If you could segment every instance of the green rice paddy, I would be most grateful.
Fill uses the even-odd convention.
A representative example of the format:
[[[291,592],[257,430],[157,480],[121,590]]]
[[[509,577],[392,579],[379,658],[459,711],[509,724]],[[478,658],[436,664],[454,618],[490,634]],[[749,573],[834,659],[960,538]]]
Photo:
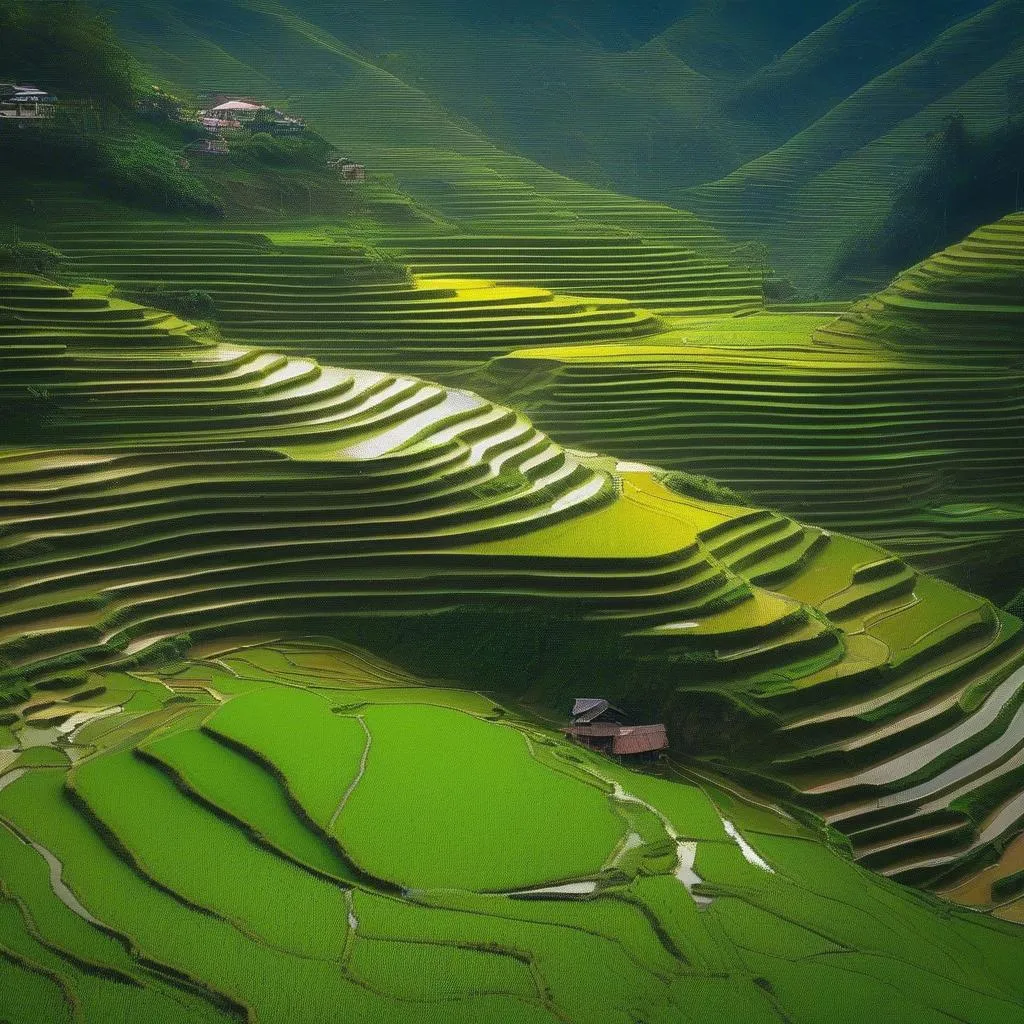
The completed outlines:
[[[304,357],[222,341],[168,314],[31,277],[8,276],[2,286],[5,397],[35,418],[25,444],[0,459],[4,499],[3,656],[9,701],[28,686],[81,690],[94,669],[129,673],[212,641],[323,630],[400,658],[419,671],[564,702],[576,672],[622,701],[641,680],[644,713],[669,719],[679,749],[716,771],[753,772],[769,789],[839,825],[875,868],[902,878],[944,886],[986,866],[1017,826],[1016,745],[1022,641],[1017,620],[867,543],[767,512],[686,494],[650,466],[563,449],[512,408],[397,372],[336,369]],[[241,749],[249,774],[273,764],[275,783],[199,790],[177,745],[146,744],[140,753],[163,772],[163,793],[183,788],[230,823],[290,806],[325,832],[325,844],[253,823],[267,851],[329,878],[367,877],[386,888],[441,885],[423,853],[459,831],[458,821],[431,816],[406,849],[383,860],[359,838],[374,831],[375,792],[407,793],[402,817],[431,801],[425,737],[414,752],[392,737],[414,730],[396,713],[322,715],[324,697],[285,688],[268,697],[235,680],[256,670],[241,652],[243,672],[188,690],[196,707],[163,707],[150,690],[108,695],[102,716],[87,699],[73,716],[15,704],[21,745],[40,745],[78,729],[91,741],[137,742],[135,713],[149,730],[165,728],[226,696],[237,697],[205,723],[192,755],[211,764]],[[543,849],[524,844],[512,873],[492,872],[489,853],[477,856],[480,889],[505,890],[551,877],[551,855],[585,875],[601,858],[557,828],[569,797],[546,784],[513,792],[480,784],[477,803],[450,810],[475,819],[486,803],[529,802],[550,841]],[[307,740],[340,751],[336,779],[312,767],[282,721],[303,729]],[[336,784],[348,789],[351,856],[337,852],[344,835]],[[471,758],[478,738],[471,724],[444,757]],[[377,716],[388,767],[372,757],[366,730]],[[290,677],[292,668],[268,656],[260,675],[275,683]],[[728,708],[726,732],[709,735],[699,722]],[[607,820],[597,846],[623,838]],[[75,771],[71,786],[87,794],[91,775]],[[565,661],[552,672],[551,644]]]
[[[133,733],[62,741],[74,766],[0,775],[0,848],[3,852],[0,928],[6,984],[0,990],[0,1012],[9,1020],[316,1021],[337,1013],[419,1021],[594,1021],[743,1019],[813,1021],[816,988],[827,983],[837,995],[837,1020],[856,1022],[893,1004],[910,1021],[944,1020],[951,1006],[961,1021],[1004,1021],[1020,1007],[1019,941],[1009,925],[929,902],[857,866],[792,820],[719,790],[632,773],[471,692],[419,686],[394,668],[395,687],[380,684],[386,665],[349,647],[306,642],[211,651],[210,660],[132,676],[140,687],[159,688],[171,717],[153,727],[146,711],[129,712]],[[692,848],[699,882],[677,874],[677,841]],[[118,693],[124,679],[99,670],[89,681]],[[201,682],[214,697],[204,705],[186,700]],[[302,778],[320,780],[308,805],[300,796]],[[616,854],[632,829],[631,858]],[[352,762],[366,753],[353,788]],[[742,847],[756,850],[761,863],[750,863]],[[226,678],[242,693],[221,693]]]
[[[875,541],[924,568],[1005,601],[1017,593],[1014,566],[1021,552],[1023,483],[1018,455],[1021,410],[1019,357],[1024,219],[1019,214],[992,225],[902,275],[892,286],[841,314],[769,311],[745,317],[674,321],[674,330],[638,342],[529,348],[492,361],[473,386],[521,406],[540,427],[563,442],[724,481],[759,504],[780,508],[810,522]]]

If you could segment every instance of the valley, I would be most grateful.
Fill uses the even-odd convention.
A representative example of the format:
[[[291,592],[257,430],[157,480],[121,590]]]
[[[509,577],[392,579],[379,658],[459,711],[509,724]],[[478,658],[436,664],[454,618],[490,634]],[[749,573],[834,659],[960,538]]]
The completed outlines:
[[[1024,1009],[1019,967],[1024,916],[1024,470],[1020,455],[1024,389],[1024,216],[1009,199],[962,202],[962,177],[996,142],[1012,151],[1022,23],[1014,3],[952,0],[915,14],[911,4],[784,3],[769,17],[758,1],[524,6],[513,19],[446,0],[422,12],[372,0],[356,11],[313,0],[115,1],[101,17],[74,0],[62,26],[17,0],[0,0],[0,72],[53,89],[40,109],[35,85],[0,88],[0,134],[10,178],[0,226],[0,1023],[381,1021],[613,1024],[761,1020],[1005,1023]],[[958,138],[965,149],[946,194],[918,196]],[[908,238],[928,256],[884,272]]]

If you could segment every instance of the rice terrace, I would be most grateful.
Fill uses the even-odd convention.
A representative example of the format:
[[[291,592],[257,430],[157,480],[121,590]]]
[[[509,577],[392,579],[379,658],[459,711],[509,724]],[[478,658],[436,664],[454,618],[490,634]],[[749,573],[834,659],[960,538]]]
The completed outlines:
[[[468,5],[460,0],[205,0],[0,0],[0,815],[0,1024],[740,1024],[1011,1024],[1024,1018],[1024,12],[1019,1],[659,0]]]

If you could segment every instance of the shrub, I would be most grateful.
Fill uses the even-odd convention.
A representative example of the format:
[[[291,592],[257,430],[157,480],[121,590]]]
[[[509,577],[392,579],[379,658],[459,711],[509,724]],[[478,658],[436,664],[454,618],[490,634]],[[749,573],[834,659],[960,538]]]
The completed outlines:
[[[133,136],[125,146],[99,145],[95,153],[92,179],[101,190],[122,201],[162,210],[198,212],[217,216],[223,211],[216,199],[199,181],[180,166],[174,153],[166,146],[144,136]]]
[[[1024,892],[1024,869],[997,880],[992,885],[992,897],[994,901],[1004,901]]]
[[[683,471],[672,471],[659,475],[659,480],[672,490],[680,494],[720,503],[746,505],[750,504],[749,500],[728,486],[708,477]]]
[[[324,139],[315,133],[307,132],[298,137],[277,137],[266,131],[256,131],[249,134],[232,135],[230,145],[232,162],[243,165],[259,165],[283,168],[296,167],[320,170],[332,148]]]
[[[71,175],[98,191],[120,201],[162,211],[193,212],[217,217],[222,211],[220,204],[199,180],[178,164],[176,154],[165,142],[131,130],[117,137],[84,131],[58,118],[53,124],[31,132],[5,131],[0,149],[0,168],[9,179],[30,175],[59,178]]]
[[[164,125],[178,122],[182,115],[184,104],[182,100],[161,90],[158,86],[153,85],[148,93],[142,93],[139,97],[136,104],[136,111],[141,118],[159,125]]]
[[[53,277],[58,274],[64,262],[65,257],[60,251],[42,243],[26,242],[17,242],[0,245],[0,271],[27,273]]]
[[[763,294],[767,303],[780,303],[792,300],[797,294],[797,289],[789,278],[773,275],[766,278],[763,283]]]
[[[214,299],[208,292],[198,289],[181,289],[162,284],[146,289],[120,292],[124,297],[139,304],[169,311],[187,319],[214,319],[218,312]]]
[[[12,706],[21,703],[29,698],[31,692],[24,678],[19,676],[12,679],[6,679],[0,678],[0,708]]]

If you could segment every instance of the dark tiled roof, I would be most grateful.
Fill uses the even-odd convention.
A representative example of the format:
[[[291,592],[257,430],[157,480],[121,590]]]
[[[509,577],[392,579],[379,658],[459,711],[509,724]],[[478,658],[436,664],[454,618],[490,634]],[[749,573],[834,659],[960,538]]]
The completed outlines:
[[[602,698],[576,698],[571,713],[573,719],[588,721],[600,715],[610,707],[608,701]]]

